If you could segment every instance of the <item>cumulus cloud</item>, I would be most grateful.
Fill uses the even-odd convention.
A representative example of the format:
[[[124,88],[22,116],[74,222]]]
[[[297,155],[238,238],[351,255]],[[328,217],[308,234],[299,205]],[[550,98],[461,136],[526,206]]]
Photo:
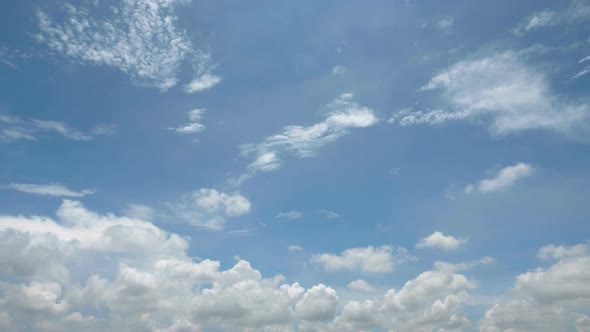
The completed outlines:
[[[306,158],[314,156],[323,146],[336,140],[349,133],[351,128],[363,128],[375,125],[379,121],[374,111],[355,102],[351,93],[341,95],[326,106],[329,114],[324,121],[306,127],[295,125],[284,127],[281,133],[265,138],[261,143],[241,145],[242,156],[253,157],[253,161],[247,166],[247,171],[236,179],[230,181],[237,185],[259,173],[276,171],[283,165],[282,156],[291,155],[300,158]]]
[[[460,246],[467,243],[467,239],[457,238],[450,235],[446,235],[439,231],[435,231],[430,235],[421,239],[416,245],[416,248],[436,248],[441,249],[446,251],[455,250]]]
[[[207,128],[202,124],[200,123],[206,110],[202,109],[195,109],[188,112],[189,122],[177,127],[167,128],[174,131],[179,134],[193,134],[204,130]]]
[[[558,258],[557,262],[546,268],[540,267],[532,271],[521,274],[516,277],[515,285],[505,301],[496,304],[487,311],[484,317],[480,322],[480,331],[492,332],[501,331],[564,331],[575,323],[580,326],[584,326],[584,318],[582,314],[590,305],[590,257],[587,252],[583,254],[574,246],[565,251],[558,249],[565,247],[552,245],[541,249],[539,253],[541,257],[548,255],[552,258]],[[562,253],[575,251],[574,255]]]
[[[501,191],[511,187],[517,182],[524,178],[531,176],[534,170],[534,168],[529,164],[520,162],[514,165],[503,168],[495,174],[495,176],[491,178],[481,180],[477,185],[470,184],[465,189],[465,193],[472,193],[475,189],[482,193]]]
[[[403,110],[392,115],[388,122],[408,126],[422,124],[435,125],[454,120],[478,120],[482,122],[490,122],[489,131],[496,136],[503,136],[527,130],[549,130],[576,139],[584,138],[587,133],[587,122],[590,110],[590,106],[584,103],[577,103],[557,96],[551,91],[550,86],[544,74],[524,62],[519,52],[506,51],[482,58],[462,61],[438,72],[421,90],[442,90],[442,97],[449,105],[449,109],[440,109],[421,111]]]
[[[40,31],[37,37],[54,52],[62,55],[72,62],[111,66],[129,75],[133,83],[140,86],[155,87],[165,91],[177,84],[177,73],[182,62],[186,60],[192,61],[197,69],[195,79],[188,85],[187,92],[192,92],[212,86],[209,61],[210,56],[194,48],[185,31],[177,27],[177,16],[173,13],[176,6],[189,3],[190,0],[123,0],[118,4],[96,2],[76,7],[66,3],[63,7],[65,19],[57,21],[45,12],[37,11],[37,17]]]
[[[204,329],[241,330],[287,330],[297,323],[330,321],[334,318],[339,300],[335,290],[321,283],[306,290],[297,283],[287,284],[281,275],[266,279],[246,261],[241,260],[228,270],[221,270],[219,261],[207,260],[195,261],[187,255],[188,239],[164,231],[148,221],[109,214],[102,215],[88,210],[78,202],[65,200],[57,212],[57,218],[0,215],[0,273],[8,278],[0,282],[0,326],[7,330],[49,330],[72,331],[136,330],[157,331],[200,331]],[[226,209],[210,201],[203,204],[209,207]]]
[[[392,246],[383,245],[385,246],[375,247],[371,246],[346,249],[339,255],[327,253],[319,254],[314,255],[311,259],[312,262],[323,266],[326,271],[335,271],[346,270],[355,272],[370,273],[384,273],[393,271],[394,265],[400,263],[413,259],[403,247],[395,248]]]
[[[113,132],[112,126],[98,125],[90,132],[86,133],[71,127],[65,123],[57,121],[34,119],[36,118],[23,118],[5,114],[0,114],[0,142],[5,142],[7,143],[19,140],[24,140],[35,141],[41,136],[52,134],[56,134],[73,141],[87,141],[92,140],[95,136],[104,135],[111,135]],[[108,131],[100,130],[102,128],[112,128]]]
[[[169,219],[177,220],[188,223],[192,225],[203,227],[213,230],[222,230],[226,221],[226,217],[237,217],[246,214],[250,211],[251,205],[247,198],[238,193],[229,194],[210,188],[204,188],[185,195],[177,202],[167,204],[167,213]]]
[[[59,184],[32,184],[16,183],[12,183],[5,186],[5,188],[14,190],[26,193],[49,196],[64,197],[82,197],[91,194],[95,193],[95,190],[89,189],[78,191],[74,191],[67,188]]]

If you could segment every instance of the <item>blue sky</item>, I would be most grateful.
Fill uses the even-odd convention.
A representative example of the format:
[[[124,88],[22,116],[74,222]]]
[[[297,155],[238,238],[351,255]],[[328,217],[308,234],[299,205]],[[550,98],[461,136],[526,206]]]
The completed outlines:
[[[281,1],[114,0],[42,1],[26,0],[1,5],[0,22],[0,329],[10,331],[377,331],[590,331],[590,205],[590,99],[590,1],[559,1],[369,1]]]

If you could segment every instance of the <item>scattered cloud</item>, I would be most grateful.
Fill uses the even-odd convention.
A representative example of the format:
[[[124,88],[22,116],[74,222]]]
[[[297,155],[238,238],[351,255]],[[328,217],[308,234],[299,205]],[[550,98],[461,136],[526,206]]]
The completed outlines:
[[[501,191],[511,187],[517,182],[524,178],[531,176],[535,169],[529,164],[520,162],[514,165],[503,168],[499,171],[491,178],[481,180],[477,185],[469,184],[465,189],[465,193],[471,193],[476,190],[482,193]]]
[[[288,250],[289,252],[293,252],[302,251],[303,249],[303,247],[296,245],[290,245],[288,246]]]
[[[73,128],[62,122],[56,121],[22,118],[5,114],[0,114],[0,140],[7,143],[19,140],[27,140],[32,141],[37,140],[39,136],[49,134],[56,134],[70,140],[79,141],[85,141],[92,140],[95,136],[104,135],[112,135],[114,128],[109,131],[103,130],[109,126],[103,125],[97,125],[90,133],[85,133]]]
[[[514,30],[514,34],[522,34],[544,27],[552,26],[558,24],[559,16],[557,12],[545,10],[533,14],[527,18],[517,26]]]
[[[349,133],[351,128],[363,128],[375,125],[379,120],[372,109],[356,104],[351,93],[341,95],[326,106],[329,114],[324,121],[306,127],[295,125],[284,127],[281,133],[266,138],[261,142],[254,144],[246,144],[241,146],[241,155],[248,157],[252,156],[253,160],[247,167],[247,171],[239,177],[229,181],[238,186],[244,181],[260,173],[276,171],[283,165],[282,156],[291,155],[300,158],[306,158],[314,156],[323,146],[336,140]]]
[[[381,273],[392,272],[395,264],[403,263],[414,258],[408,254],[406,249],[401,247],[395,248],[391,246],[384,245],[379,247],[370,246],[347,249],[338,255],[328,253],[312,255],[311,261],[323,266],[326,271],[335,271],[346,270],[355,272],[370,273]]]
[[[189,122],[177,127],[167,128],[174,131],[180,134],[193,134],[204,130],[207,128],[202,124],[200,122],[205,112],[205,109],[195,109],[188,112]]]
[[[580,244],[568,247],[562,245],[558,246],[554,245],[550,245],[540,248],[538,252],[537,257],[544,260],[551,260],[568,258],[581,256],[588,255],[590,248],[587,244]]]
[[[348,288],[355,291],[370,293],[375,291],[377,289],[363,279],[358,279],[351,282],[347,285]]]
[[[462,61],[438,72],[420,91],[442,90],[442,96],[449,104],[450,110],[440,109],[422,111],[402,110],[392,115],[388,122],[408,126],[422,124],[434,125],[453,120],[477,120],[486,122],[491,121],[489,129],[492,134],[500,137],[527,130],[540,129],[553,131],[575,139],[584,138],[587,130],[590,106],[584,103],[578,103],[556,96],[551,90],[545,75],[524,62],[519,52],[507,51],[482,58]]]
[[[63,197],[82,197],[91,194],[95,193],[95,190],[89,189],[78,191],[74,191],[67,188],[62,185],[58,184],[34,184],[16,183],[12,183],[4,186],[4,188],[32,194],[48,196]]]
[[[58,22],[41,10],[36,13],[40,31],[37,38],[54,52],[62,55],[72,62],[111,66],[129,75],[133,83],[140,86],[155,87],[164,91],[176,85],[178,80],[177,76],[181,63],[186,60],[191,60],[198,69],[207,66],[210,57],[199,50],[195,50],[185,31],[177,27],[178,18],[174,13],[174,7],[189,3],[190,0],[123,0],[117,5],[110,3],[95,2],[86,6],[75,7],[67,3],[62,7],[65,18]],[[197,76],[188,86],[187,91],[192,92],[215,85],[210,82],[212,75],[202,69],[196,72]]]
[[[426,237],[420,239],[420,241],[416,244],[416,248],[422,249],[423,248],[436,248],[441,249],[447,251],[456,250],[458,247],[467,243],[467,239],[459,238],[454,237],[450,235],[446,235],[439,231],[435,231],[430,235]]]
[[[202,91],[210,89],[216,85],[221,82],[222,78],[218,76],[211,74],[207,73],[197,77],[192,81],[185,86],[184,88],[187,93],[193,93]]]
[[[236,217],[244,215],[250,212],[251,205],[248,199],[238,193],[229,194],[210,188],[203,188],[186,195],[185,195],[177,202],[165,204],[167,208],[164,213],[168,215],[167,219],[185,222],[192,225],[207,228],[213,230],[223,230],[227,217]]]
[[[275,216],[275,218],[280,219],[288,219],[292,220],[299,219],[304,215],[301,212],[294,210],[292,211],[291,211],[279,213]]]
[[[588,281],[590,277],[590,257],[587,251],[585,253],[577,252],[580,245],[568,248],[553,245],[542,248],[539,252],[540,257],[550,256],[558,261],[547,268],[540,267],[531,271],[518,275],[513,288],[504,301],[497,303],[487,311],[479,324],[481,331],[505,331],[509,330],[528,331],[566,331],[574,322],[582,327],[585,323],[586,317],[582,314],[590,305],[590,285]],[[568,251],[576,251],[575,255],[563,254]],[[567,249],[565,251],[557,248]]]

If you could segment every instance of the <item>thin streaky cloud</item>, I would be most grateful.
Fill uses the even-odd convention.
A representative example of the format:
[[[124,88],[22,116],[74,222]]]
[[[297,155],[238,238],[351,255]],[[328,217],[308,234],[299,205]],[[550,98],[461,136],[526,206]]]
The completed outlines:
[[[11,183],[3,187],[6,189],[10,189],[22,192],[27,193],[46,196],[65,197],[83,197],[95,193],[95,190],[91,189],[87,189],[79,191],[74,191],[60,184],[38,184],[16,183]]]

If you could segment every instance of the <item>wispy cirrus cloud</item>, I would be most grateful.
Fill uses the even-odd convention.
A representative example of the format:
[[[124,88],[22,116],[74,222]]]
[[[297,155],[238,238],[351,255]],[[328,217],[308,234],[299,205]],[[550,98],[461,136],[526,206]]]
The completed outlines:
[[[572,0],[568,6],[560,10],[543,10],[530,15],[524,19],[514,28],[513,32],[518,35],[520,35],[531,32],[538,29],[545,28],[562,24],[569,24],[576,23],[590,19],[590,1],[586,0]]]
[[[48,120],[43,120],[31,118],[22,118],[5,114],[0,114],[0,141],[7,142],[11,142],[19,140],[29,140],[33,141],[38,139],[38,137],[49,134],[56,134],[70,140],[79,141],[85,141],[92,140],[95,136],[106,135],[112,135],[114,132],[114,127],[110,125],[100,125],[96,126],[89,132],[83,132],[77,129],[71,127],[67,124],[63,122]]]
[[[45,12],[38,10],[37,16],[40,32],[36,37],[54,52],[65,56],[68,60],[79,63],[87,63],[114,67],[129,75],[133,83],[139,86],[155,87],[164,91],[178,84],[177,75],[182,61],[191,61],[196,69],[194,82],[187,86],[187,93],[209,88],[218,83],[220,78],[209,73],[212,67],[209,55],[195,48],[185,31],[177,27],[178,18],[174,13],[175,6],[188,4],[191,0],[123,0],[117,5],[100,2],[86,3],[77,7],[67,3],[63,6],[65,19],[57,21]]]
[[[235,185],[239,185],[244,181],[260,173],[275,171],[282,167],[284,157],[289,155],[299,158],[307,158],[316,155],[321,148],[329,143],[333,142],[345,135],[353,128],[363,128],[375,125],[379,120],[374,111],[355,102],[352,93],[346,93],[341,95],[326,106],[328,114],[325,120],[307,127],[296,125],[286,126],[280,133],[268,137],[259,143],[242,145],[240,148],[242,156],[253,157],[252,162],[247,166],[247,170],[239,177],[229,181]]]
[[[68,188],[60,184],[55,183],[53,184],[37,184],[15,183],[11,183],[0,188],[10,189],[26,193],[48,196],[63,197],[81,197],[92,194],[96,191],[92,189],[87,189],[79,191],[75,191]]]
[[[482,193],[501,191],[513,186],[517,182],[524,178],[531,176],[533,174],[534,168],[529,164],[520,162],[512,166],[508,166],[503,168],[492,177],[481,180],[478,184],[470,184],[465,189],[465,193],[471,193],[476,190]]]

